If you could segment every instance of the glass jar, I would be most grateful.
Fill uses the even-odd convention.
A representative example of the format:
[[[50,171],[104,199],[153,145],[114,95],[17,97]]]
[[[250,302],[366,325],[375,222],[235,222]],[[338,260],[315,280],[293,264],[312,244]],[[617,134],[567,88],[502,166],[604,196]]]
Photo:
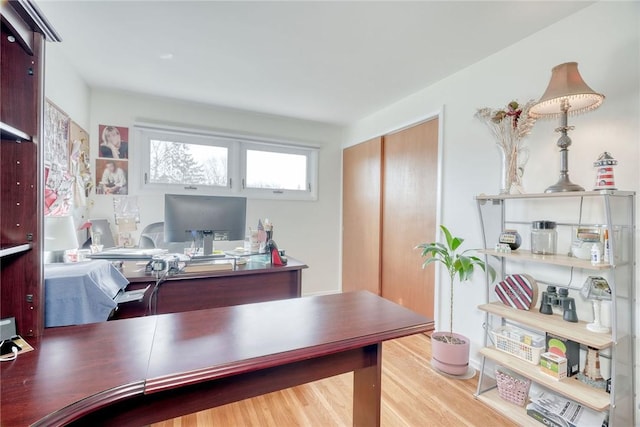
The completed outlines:
[[[556,223],[552,221],[535,221],[532,223],[531,238],[531,252],[535,254],[549,255],[556,254],[557,238]]]

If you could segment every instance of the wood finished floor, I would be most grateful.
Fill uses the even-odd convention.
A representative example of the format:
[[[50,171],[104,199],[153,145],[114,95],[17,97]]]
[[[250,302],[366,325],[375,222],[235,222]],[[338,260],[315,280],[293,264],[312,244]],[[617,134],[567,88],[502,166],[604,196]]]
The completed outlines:
[[[446,378],[434,372],[430,365],[431,349],[430,339],[425,335],[420,334],[387,342],[383,345],[382,412],[382,427],[403,426],[417,427],[444,426],[516,426],[511,422],[473,398],[478,378],[467,380],[454,380]],[[231,404],[155,424],[152,427],[234,426],[284,427],[293,426],[352,426],[352,374],[349,373]]]

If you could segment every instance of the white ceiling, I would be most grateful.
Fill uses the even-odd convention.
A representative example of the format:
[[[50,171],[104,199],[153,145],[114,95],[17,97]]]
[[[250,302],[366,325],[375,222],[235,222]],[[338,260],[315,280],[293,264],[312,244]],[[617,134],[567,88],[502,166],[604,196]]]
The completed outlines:
[[[144,1],[73,1],[37,0],[38,5],[63,38],[62,51],[90,86],[126,90],[215,105],[345,125],[366,116],[496,52],[586,6],[592,2],[553,1],[549,2],[505,1],[340,2]],[[161,59],[164,54],[171,54],[173,59]]]

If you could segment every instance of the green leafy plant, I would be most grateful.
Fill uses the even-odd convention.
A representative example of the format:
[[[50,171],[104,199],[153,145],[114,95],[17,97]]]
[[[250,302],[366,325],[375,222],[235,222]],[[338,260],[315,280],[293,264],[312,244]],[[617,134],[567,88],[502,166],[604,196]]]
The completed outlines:
[[[458,251],[465,239],[458,237],[453,237],[450,231],[443,224],[440,227],[445,237],[446,245],[438,242],[420,244],[416,248],[422,250],[421,256],[425,259],[422,266],[425,268],[430,264],[438,262],[445,266],[448,273],[450,285],[450,322],[448,342],[454,342],[453,337],[454,286],[455,278],[458,277],[460,282],[469,280],[477,267],[489,273],[492,283],[495,279],[496,273],[492,267],[476,256],[469,254],[472,250]]]

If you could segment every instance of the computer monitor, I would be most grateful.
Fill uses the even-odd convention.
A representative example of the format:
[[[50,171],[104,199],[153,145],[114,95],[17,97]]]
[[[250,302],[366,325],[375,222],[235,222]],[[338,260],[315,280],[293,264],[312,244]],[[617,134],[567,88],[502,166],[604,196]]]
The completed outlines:
[[[180,195],[165,194],[165,211],[164,224],[165,242],[183,242],[203,239],[203,255],[211,255],[213,248],[213,241],[223,241],[244,240],[246,228],[246,198],[238,197]]]

